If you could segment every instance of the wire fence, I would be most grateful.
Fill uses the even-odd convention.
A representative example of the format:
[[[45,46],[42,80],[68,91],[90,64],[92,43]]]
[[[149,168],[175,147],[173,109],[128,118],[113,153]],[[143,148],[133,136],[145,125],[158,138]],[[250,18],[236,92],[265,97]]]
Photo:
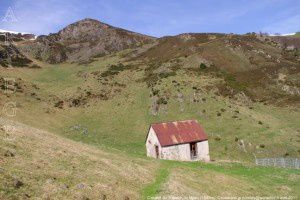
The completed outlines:
[[[258,158],[260,159],[255,159],[255,161],[256,165],[263,166],[271,166],[276,167],[289,168],[300,169],[300,159],[298,158]]]

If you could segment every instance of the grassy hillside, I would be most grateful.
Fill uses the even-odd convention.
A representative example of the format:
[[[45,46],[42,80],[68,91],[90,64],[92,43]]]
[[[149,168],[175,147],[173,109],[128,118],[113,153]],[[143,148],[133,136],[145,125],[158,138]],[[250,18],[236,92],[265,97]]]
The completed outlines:
[[[29,196],[40,198],[43,193],[50,198],[86,198],[94,199],[104,194],[110,199],[139,199],[157,195],[234,196],[249,195],[268,196],[272,195],[287,196],[299,196],[299,171],[293,170],[254,167],[254,157],[300,157],[299,136],[300,125],[299,98],[299,63],[291,52],[283,52],[271,43],[263,42],[252,36],[196,35],[196,43],[190,34],[175,37],[164,38],[156,45],[143,46],[96,58],[89,64],[66,63],[53,65],[37,62],[41,68],[2,68],[0,73],[0,103],[0,107],[4,109],[7,102],[15,102],[17,107],[16,115],[10,119],[21,122],[44,131],[27,128],[12,133],[13,141],[6,139],[10,134],[1,131],[1,165],[1,197],[12,199]],[[203,126],[209,137],[210,155],[212,160],[211,164],[162,161],[147,159],[145,153],[145,138],[150,124],[154,122],[179,120],[197,119]],[[5,94],[5,78],[15,78],[16,92],[9,94]],[[7,113],[2,109],[0,117],[8,118]],[[15,177],[22,180],[23,185],[17,182]],[[32,172],[32,166],[36,171]]]
[[[102,58],[87,66],[65,64],[53,66],[45,66],[41,69],[35,70],[22,69],[6,70],[2,72],[2,76],[16,76],[22,79],[20,85],[23,84],[24,90],[8,97],[1,97],[3,103],[9,101],[15,100],[18,104],[16,119],[31,125],[57,133],[69,138],[98,146],[108,146],[135,155],[145,157],[144,141],[149,126],[152,122],[191,119],[197,119],[204,127],[210,138],[211,158],[218,160],[232,160],[253,162],[254,156],[263,157],[299,156],[298,136],[299,132],[299,111],[293,107],[281,107],[252,102],[240,94],[233,98],[225,97],[215,92],[215,85],[222,82],[221,78],[214,77],[206,73],[188,73],[184,70],[177,70],[174,75],[159,79],[157,83],[151,88],[147,87],[148,82],[157,80],[150,76],[149,80],[142,81],[148,66],[138,66],[142,69],[137,69],[134,63],[129,63],[127,68],[111,76],[101,77],[101,73],[108,72],[112,64],[117,64],[121,61],[126,64],[119,55]],[[152,115],[151,109],[153,102],[153,90],[158,100],[158,115]],[[178,98],[179,94],[184,97]],[[60,101],[62,105],[59,109]]]
[[[146,158],[137,158],[110,148],[97,148],[78,142],[63,138],[48,132],[32,128],[26,125],[6,120],[0,118],[0,124],[2,128],[0,132],[0,159],[1,163],[0,174],[0,199],[7,199],[124,199],[145,199],[156,196],[193,196],[197,197],[208,196],[214,197],[221,196],[299,196],[299,181],[300,174],[298,170],[266,168],[255,167],[251,165],[234,164],[219,162],[210,164],[153,160]]]
[[[159,165],[150,161],[131,157],[119,151],[98,149],[87,145],[62,138],[47,132],[32,128],[22,124],[14,123],[0,118],[1,127],[14,127],[14,130],[5,131],[1,130],[0,151],[1,168],[0,175],[0,199],[27,199],[31,198],[36,199],[104,199],[104,195],[109,199],[122,199],[126,198],[135,199],[139,199],[140,194],[144,186],[151,183],[155,170]]]

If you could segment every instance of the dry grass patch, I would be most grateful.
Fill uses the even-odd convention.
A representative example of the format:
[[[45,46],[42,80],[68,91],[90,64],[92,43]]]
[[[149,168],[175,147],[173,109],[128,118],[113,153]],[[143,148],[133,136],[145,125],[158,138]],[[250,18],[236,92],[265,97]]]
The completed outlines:
[[[98,199],[104,195],[109,199],[123,199],[127,196],[131,199],[138,199],[143,186],[151,182],[154,171],[157,167],[155,163],[151,163],[141,159],[133,158],[115,150],[105,151],[80,143],[65,139],[47,132],[32,128],[25,125],[0,119],[0,125],[5,125],[10,124],[15,130],[1,131],[1,151],[0,158],[1,164],[0,183],[0,198],[8,199],[25,198],[30,197],[34,198],[57,199],[79,199],[83,198]],[[14,156],[5,156],[6,151],[13,152]],[[16,186],[16,180],[22,182],[22,186]]]

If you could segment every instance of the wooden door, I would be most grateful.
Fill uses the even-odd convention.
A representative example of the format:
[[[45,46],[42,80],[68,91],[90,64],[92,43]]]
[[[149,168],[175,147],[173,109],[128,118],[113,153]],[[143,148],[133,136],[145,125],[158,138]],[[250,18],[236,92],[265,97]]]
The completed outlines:
[[[190,149],[191,157],[192,159],[197,157],[197,143],[190,143]]]

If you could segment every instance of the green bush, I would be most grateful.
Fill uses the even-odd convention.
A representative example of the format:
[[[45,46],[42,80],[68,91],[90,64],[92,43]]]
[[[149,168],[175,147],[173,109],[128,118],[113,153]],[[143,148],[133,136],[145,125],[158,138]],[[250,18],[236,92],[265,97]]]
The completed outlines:
[[[207,68],[206,64],[202,63],[200,65],[200,69],[203,70]]]
[[[118,74],[126,69],[128,69],[128,66],[124,66],[121,62],[120,64],[114,65],[110,65],[108,68],[108,70],[102,73],[101,74],[102,77],[106,77],[116,75]]]
[[[161,97],[160,97],[157,102],[157,104],[161,105],[162,104],[168,104],[167,100],[165,98]]]

